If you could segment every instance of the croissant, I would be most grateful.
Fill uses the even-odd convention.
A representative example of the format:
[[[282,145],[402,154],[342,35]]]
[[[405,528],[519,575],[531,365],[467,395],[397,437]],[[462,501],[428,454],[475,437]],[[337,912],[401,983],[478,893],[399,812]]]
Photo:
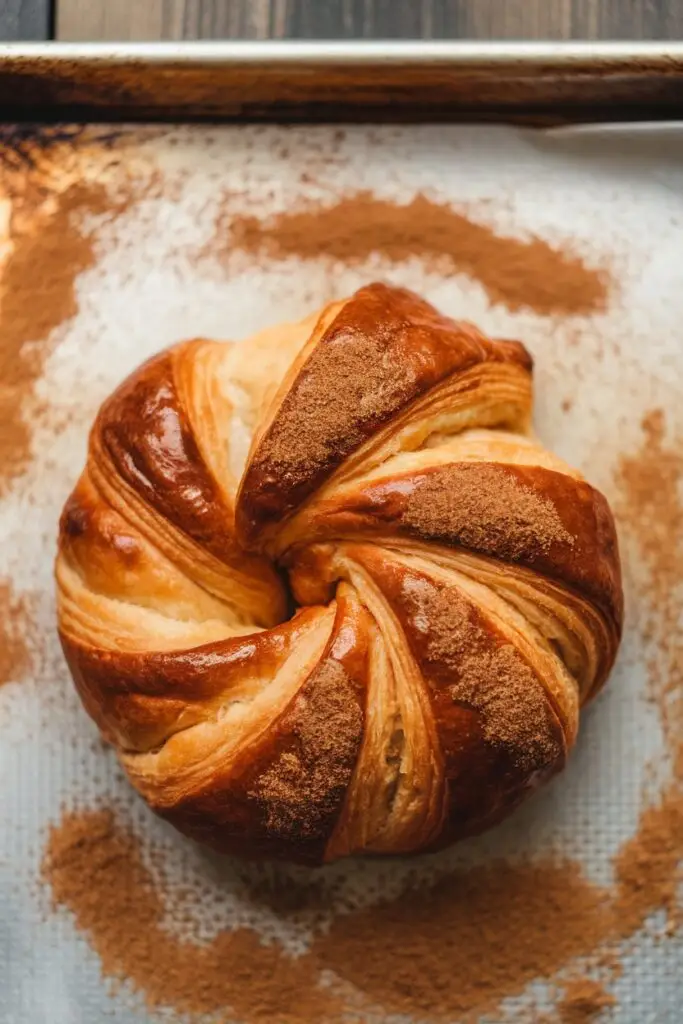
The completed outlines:
[[[154,809],[184,833],[223,851],[316,864],[353,854],[407,854],[434,849],[492,826],[563,766],[577,735],[579,708],[600,689],[614,661],[621,633],[623,599],[615,524],[605,497],[531,436],[532,361],[521,343],[491,340],[469,324],[448,319],[408,290],[375,283],[301,322],[274,327],[238,345],[198,339],[165,350],[134,372],[102,406],[91,433],[87,466],[62,512],[56,569],[60,637],[83,706],[115,749],[132,783]]]

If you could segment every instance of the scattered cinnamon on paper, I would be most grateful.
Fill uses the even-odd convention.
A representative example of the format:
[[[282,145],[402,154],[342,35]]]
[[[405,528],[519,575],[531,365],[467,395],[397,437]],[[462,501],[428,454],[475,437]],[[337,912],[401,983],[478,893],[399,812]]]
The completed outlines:
[[[164,925],[164,899],[143,861],[138,843],[108,809],[67,815],[51,830],[43,864],[43,873],[50,885],[54,904],[68,907],[100,958],[103,975],[110,979],[127,982],[144,998],[149,1010],[171,1007],[179,1013],[194,1016],[219,1013],[255,1024],[308,1024],[325,1021],[337,1009],[333,995],[320,987],[313,957],[292,958],[277,944],[264,944],[257,932],[249,928],[222,932],[211,942],[200,944],[176,937]]]
[[[30,601],[26,595],[15,596],[9,581],[0,581],[0,687],[5,683],[18,681],[25,676],[31,665],[31,659],[29,643],[32,631],[32,621]]]
[[[321,971],[328,971],[357,989],[366,1005],[429,1019],[469,1018],[496,1007],[503,997],[521,992],[534,977],[548,977],[574,957],[596,946],[612,932],[612,921],[605,892],[589,882],[575,863],[495,864],[451,875],[430,888],[416,890],[386,904],[336,917],[329,930],[315,933],[308,952],[294,959],[279,945],[263,945],[257,932],[246,928],[220,934],[207,945],[176,937],[162,925],[166,899],[144,866],[137,840],[107,810],[68,814],[51,830],[42,869],[55,905],[68,908],[98,954],[105,977],[129,981],[152,1009],[167,1006],[194,1016],[231,1008],[238,1018],[254,1024],[273,1019],[294,1024],[341,1019],[343,1006],[337,993],[322,986]]]
[[[418,257],[431,268],[449,273],[462,273],[481,283],[491,302],[503,304],[510,310],[530,309],[541,315],[595,313],[605,308],[612,285],[606,268],[590,265],[569,248],[554,245],[535,235],[518,238],[497,233],[491,226],[478,221],[446,204],[420,194],[404,205],[382,198],[363,190],[328,205],[311,205],[284,212],[265,220],[233,211],[229,202],[217,221],[211,253],[219,258],[237,250],[265,259],[333,259],[351,265],[359,265],[375,253],[394,264]]]
[[[616,998],[607,991],[599,981],[589,978],[574,978],[564,984],[564,994],[558,1005],[559,1019],[559,1024],[593,1024],[603,1017],[604,1011],[611,1009],[616,1005]]]
[[[653,805],[645,808],[641,813],[635,835],[622,845],[615,859],[616,888],[616,910],[622,936],[627,937],[643,926],[648,916],[658,909],[667,913],[667,931],[673,934],[683,923],[683,909],[680,902],[679,890],[683,860],[683,790],[679,779],[668,783]]]
[[[313,949],[322,964],[356,986],[370,1001],[387,1011],[411,1016],[418,1020],[476,1020],[481,1014],[494,1013],[503,998],[520,994],[531,980],[551,977],[559,968],[602,942],[611,932],[613,926],[606,893],[588,881],[577,863],[518,863],[496,862],[450,875],[430,888],[413,890],[384,905],[337,917],[328,932],[314,939]]]
[[[56,342],[55,331],[78,313],[76,283],[79,276],[95,265],[97,258],[97,231],[103,219],[110,222],[126,212],[137,200],[159,188],[154,172],[137,167],[134,175],[113,157],[96,162],[99,174],[97,181],[83,173],[80,163],[114,145],[117,129],[102,132],[83,126],[26,127],[8,126],[0,133],[0,164],[4,197],[9,201],[8,254],[0,266],[0,324],[3,332],[0,350],[0,497],[28,465],[33,427],[43,411],[34,396],[35,385]]]
[[[635,836],[623,846],[615,861],[618,889],[618,909],[627,931],[639,927],[655,907],[667,911],[669,932],[683,924],[683,911],[678,897],[683,848],[683,600],[681,593],[683,570],[683,438],[667,437],[667,426],[663,411],[655,408],[642,421],[642,443],[637,452],[622,456],[618,472],[619,500],[615,506],[623,537],[636,562],[634,582],[640,619],[636,624],[656,649],[648,665],[651,696],[658,704],[672,775],[655,801],[642,811]]]
[[[105,213],[109,204],[105,187],[99,184],[77,183],[55,196],[52,205],[32,196],[23,201],[17,198],[10,225],[12,249],[3,269],[0,284],[2,343],[0,350],[0,495],[23,470],[29,457],[31,438],[31,421],[36,412],[31,400],[35,383],[51,350],[53,330],[77,313],[75,283],[78,275],[95,263],[94,237],[83,226],[84,216]]]
[[[642,419],[642,444],[636,452],[622,457],[618,471],[619,499],[616,510],[624,534],[639,563],[639,570],[634,581],[638,591],[641,620],[638,624],[645,636],[655,640],[659,653],[649,666],[651,695],[658,701],[664,730],[677,777],[683,782],[683,661],[680,656],[683,639],[683,602],[678,593],[683,574],[683,549],[678,541],[683,535],[683,438],[668,438],[664,412],[654,408]]]

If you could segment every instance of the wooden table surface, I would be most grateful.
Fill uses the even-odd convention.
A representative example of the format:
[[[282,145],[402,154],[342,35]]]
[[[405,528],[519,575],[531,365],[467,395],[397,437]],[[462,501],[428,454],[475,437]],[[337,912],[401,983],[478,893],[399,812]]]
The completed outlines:
[[[318,38],[622,39],[683,39],[683,0],[0,0],[0,39],[135,40]]]

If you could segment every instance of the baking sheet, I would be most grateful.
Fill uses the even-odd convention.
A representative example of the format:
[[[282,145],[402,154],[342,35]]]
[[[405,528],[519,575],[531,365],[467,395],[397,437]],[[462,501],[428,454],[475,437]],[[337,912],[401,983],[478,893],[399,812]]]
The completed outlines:
[[[240,881],[247,869],[229,860],[219,866],[154,818],[128,788],[112,754],[102,747],[69,682],[55,636],[52,567],[57,516],[85,458],[87,428],[104,396],[143,358],[178,340],[200,335],[236,340],[279,320],[294,319],[376,277],[414,288],[450,315],[471,320],[493,335],[523,339],[536,359],[536,426],[542,439],[611,496],[620,453],[638,448],[642,416],[654,407],[665,408],[670,429],[683,428],[680,257],[683,205],[676,157],[612,154],[608,144],[586,153],[554,140],[512,128],[463,126],[381,127],[346,128],[207,127],[135,128],[98,143],[96,128],[65,146],[47,147],[34,176],[48,198],[75,181],[104,182],[118,198],[117,217],[92,213],[97,260],[76,279],[77,312],[55,330],[37,389],[31,465],[0,504],[0,571],[32,604],[34,666],[28,678],[0,687],[0,963],[6,979],[0,987],[0,1020],[10,1024],[143,1022],[150,1016],[134,993],[109,994],[95,957],[67,914],[47,914],[47,896],[37,881],[48,822],[58,820],[63,807],[114,803],[164,860],[166,873],[202,898],[169,897],[168,924],[188,913],[205,938],[221,926],[247,923],[297,949],[307,941],[307,922],[286,919],[245,897]],[[570,244],[590,262],[609,261],[617,283],[607,310],[587,316],[545,316],[492,304],[478,281],[414,258],[397,265],[374,255],[357,267],[319,259],[272,261],[227,253],[216,232],[227,211],[266,217],[302,203],[325,202],[360,187],[392,201],[407,202],[419,191],[466,209],[504,234]],[[581,861],[590,877],[601,884],[611,881],[611,857],[636,826],[649,765],[666,774],[658,711],[646,698],[646,649],[635,630],[628,631],[609,686],[584,718],[580,742],[564,775],[495,832],[433,857],[415,860],[341,863],[315,876],[327,894],[331,915],[378,900],[462,864],[481,863],[497,855],[528,857],[557,851]],[[619,1024],[679,1021],[683,946],[676,937],[662,944],[643,941],[614,984]],[[6,225],[17,169],[0,171]],[[307,874],[281,865],[276,876],[306,884]]]

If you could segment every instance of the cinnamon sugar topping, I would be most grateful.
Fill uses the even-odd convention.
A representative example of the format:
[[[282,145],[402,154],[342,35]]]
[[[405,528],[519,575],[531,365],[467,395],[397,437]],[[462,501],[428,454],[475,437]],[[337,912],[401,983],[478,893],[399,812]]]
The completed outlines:
[[[514,646],[504,642],[492,630],[486,631],[475,607],[454,588],[445,588],[424,602],[425,617],[429,624],[428,652],[430,657],[447,664],[457,679],[450,689],[453,699],[480,712],[484,738],[492,745],[505,749],[521,771],[530,772],[555,763],[562,754],[562,749],[551,723],[548,698],[542,685]]]
[[[521,771],[530,772],[554,765],[562,755],[562,748],[552,729],[549,719],[549,703],[543,687],[512,645],[505,645],[487,654],[473,654],[461,662],[461,679],[450,689],[454,700],[469,705],[481,713],[484,737],[491,745],[501,747],[509,752],[515,764]]]
[[[273,765],[261,775],[255,795],[266,805],[268,827],[283,837],[300,838],[324,837],[326,825],[339,806],[349,780],[356,757],[362,733],[363,715],[347,673],[339,662],[328,658],[317,671],[297,699],[294,711],[296,746],[282,752]]]
[[[341,308],[301,368],[257,450],[254,462],[258,483],[245,491],[268,485],[278,488],[282,481],[288,493],[304,484],[308,491],[396,414],[447,377],[487,360],[514,363],[528,372],[530,365],[527,352],[519,343],[493,343],[470,325],[443,318],[432,306],[407,290],[374,283],[359,290]]]
[[[274,429],[262,444],[262,456],[286,473],[292,487],[301,482],[310,474],[338,461],[339,451],[350,452],[366,438],[368,419],[378,423],[400,403],[408,391],[404,368],[396,364],[387,366],[381,344],[362,332],[356,335],[344,332],[338,343],[319,345],[309,360],[296,385],[296,393],[286,398]]]
[[[573,545],[574,539],[564,527],[557,510],[549,499],[519,482],[511,472],[498,465],[482,463],[463,463],[444,467],[426,474],[409,496],[402,517],[403,522],[425,538],[446,540],[509,560],[516,560],[539,551],[546,553],[554,543]]]

